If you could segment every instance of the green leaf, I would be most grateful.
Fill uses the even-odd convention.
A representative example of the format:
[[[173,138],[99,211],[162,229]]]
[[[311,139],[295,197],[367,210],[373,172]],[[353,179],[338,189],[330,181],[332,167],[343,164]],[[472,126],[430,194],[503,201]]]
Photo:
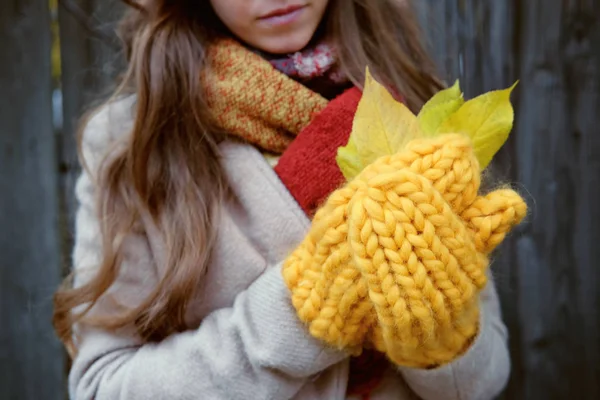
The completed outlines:
[[[489,92],[468,101],[446,120],[438,130],[437,134],[452,133],[462,133],[469,136],[472,140],[475,154],[480,163],[482,169],[488,166],[494,156],[506,141],[513,126],[514,118],[514,111],[509,97],[517,84],[516,83],[508,89]]]
[[[339,147],[336,159],[337,163],[345,178],[349,181],[360,173],[364,167],[362,162],[358,154],[358,151],[354,142],[351,138],[346,147]]]
[[[425,136],[433,136],[437,134],[440,126],[455,112],[464,104],[464,99],[460,87],[458,79],[453,86],[439,92],[430,99],[422,108],[418,116],[419,125],[421,130]]]

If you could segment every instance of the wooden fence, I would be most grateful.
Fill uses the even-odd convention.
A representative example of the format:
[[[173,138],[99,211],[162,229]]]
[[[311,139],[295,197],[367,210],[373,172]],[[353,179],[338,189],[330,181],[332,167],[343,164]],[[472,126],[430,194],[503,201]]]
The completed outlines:
[[[504,315],[511,334],[512,375],[503,399],[600,399],[600,274],[596,265],[600,259],[600,0],[427,0],[415,2],[433,54],[448,82],[459,77],[468,97],[488,90],[506,87],[518,79],[520,83],[515,94],[517,121],[511,140],[493,165],[500,178],[514,183],[529,199],[531,214],[527,223],[504,245],[493,266],[502,301]],[[69,265],[74,209],[73,184],[78,172],[74,138],[75,124],[84,107],[110,88],[111,79],[121,64],[112,27],[121,9],[115,0],[81,0],[59,1],[58,16],[61,50],[62,127],[53,130],[53,82],[50,63],[52,15],[46,1],[21,0],[0,2],[0,43],[3,53],[0,76],[0,240],[0,386],[3,399],[61,399],[65,397],[65,356],[50,327],[51,294]]]

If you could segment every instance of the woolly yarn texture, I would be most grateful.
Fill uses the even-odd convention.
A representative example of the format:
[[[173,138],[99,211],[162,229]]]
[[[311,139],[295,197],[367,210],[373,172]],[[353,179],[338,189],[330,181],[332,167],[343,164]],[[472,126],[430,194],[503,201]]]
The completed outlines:
[[[409,143],[404,151],[377,160],[346,185],[332,194],[315,216],[311,229],[303,242],[284,262],[283,277],[292,294],[292,301],[300,319],[307,323],[312,336],[357,355],[365,348],[373,348],[384,353],[397,365],[425,368],[448,363],[465,351],[477,333],[479,321],[478,295],[487,282],[488,256],[512,228],[526,216],[527,207],[522,198],[511,189],[496,190],[484,196],[479,195],[481,173],[469,139],[462,135],[446,135],[431,139],[417,139]]]
[[[234,40],[224,38],[208,48],[209,65],[202,78],[204,87],[206,91],[207,105],[219,128],[228,133],[237,136],[262,149],[277,154],[282,154],[299,132],[308,125],[315,114],[323,110],[329,104],[328,100],[278,71],[267,61],[258,55],[248,50]]]

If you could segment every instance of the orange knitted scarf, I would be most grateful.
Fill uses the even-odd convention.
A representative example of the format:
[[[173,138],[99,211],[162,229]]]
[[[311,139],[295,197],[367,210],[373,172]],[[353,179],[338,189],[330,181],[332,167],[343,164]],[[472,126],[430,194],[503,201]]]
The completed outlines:
[[[231,39],[222,39],[208,49],[209,65],[203,77],[208,105],[218,125],[223,131],[236,136],[264,150],[277,154],[281,154],[301,130],[308,125],[315,113],[322,111],[328,105],[328,100],[278,71],[267,61]]]

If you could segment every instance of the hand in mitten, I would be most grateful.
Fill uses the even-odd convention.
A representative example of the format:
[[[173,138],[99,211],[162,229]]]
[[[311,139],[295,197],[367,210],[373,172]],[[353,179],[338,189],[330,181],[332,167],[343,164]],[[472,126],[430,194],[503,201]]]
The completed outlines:
[[[354,179],[331,195],[316,215],[306,238],[284,263],[283,274],[300,319],[307,323],[312,336],[357,355],[364,348],[372,347],[386,354],[398,366],[429,367],[450,362],[464,351],[477,333],[479,321],[478,294],[485,286],[489,254],[503,239],[510,229],[525,217],[526,205],[518,194],[508,188],[479,196],[480,170],[469,139],[461,135],[446,135],[433,139],[416,139],[395,155],[382,157],[367,167]]]

